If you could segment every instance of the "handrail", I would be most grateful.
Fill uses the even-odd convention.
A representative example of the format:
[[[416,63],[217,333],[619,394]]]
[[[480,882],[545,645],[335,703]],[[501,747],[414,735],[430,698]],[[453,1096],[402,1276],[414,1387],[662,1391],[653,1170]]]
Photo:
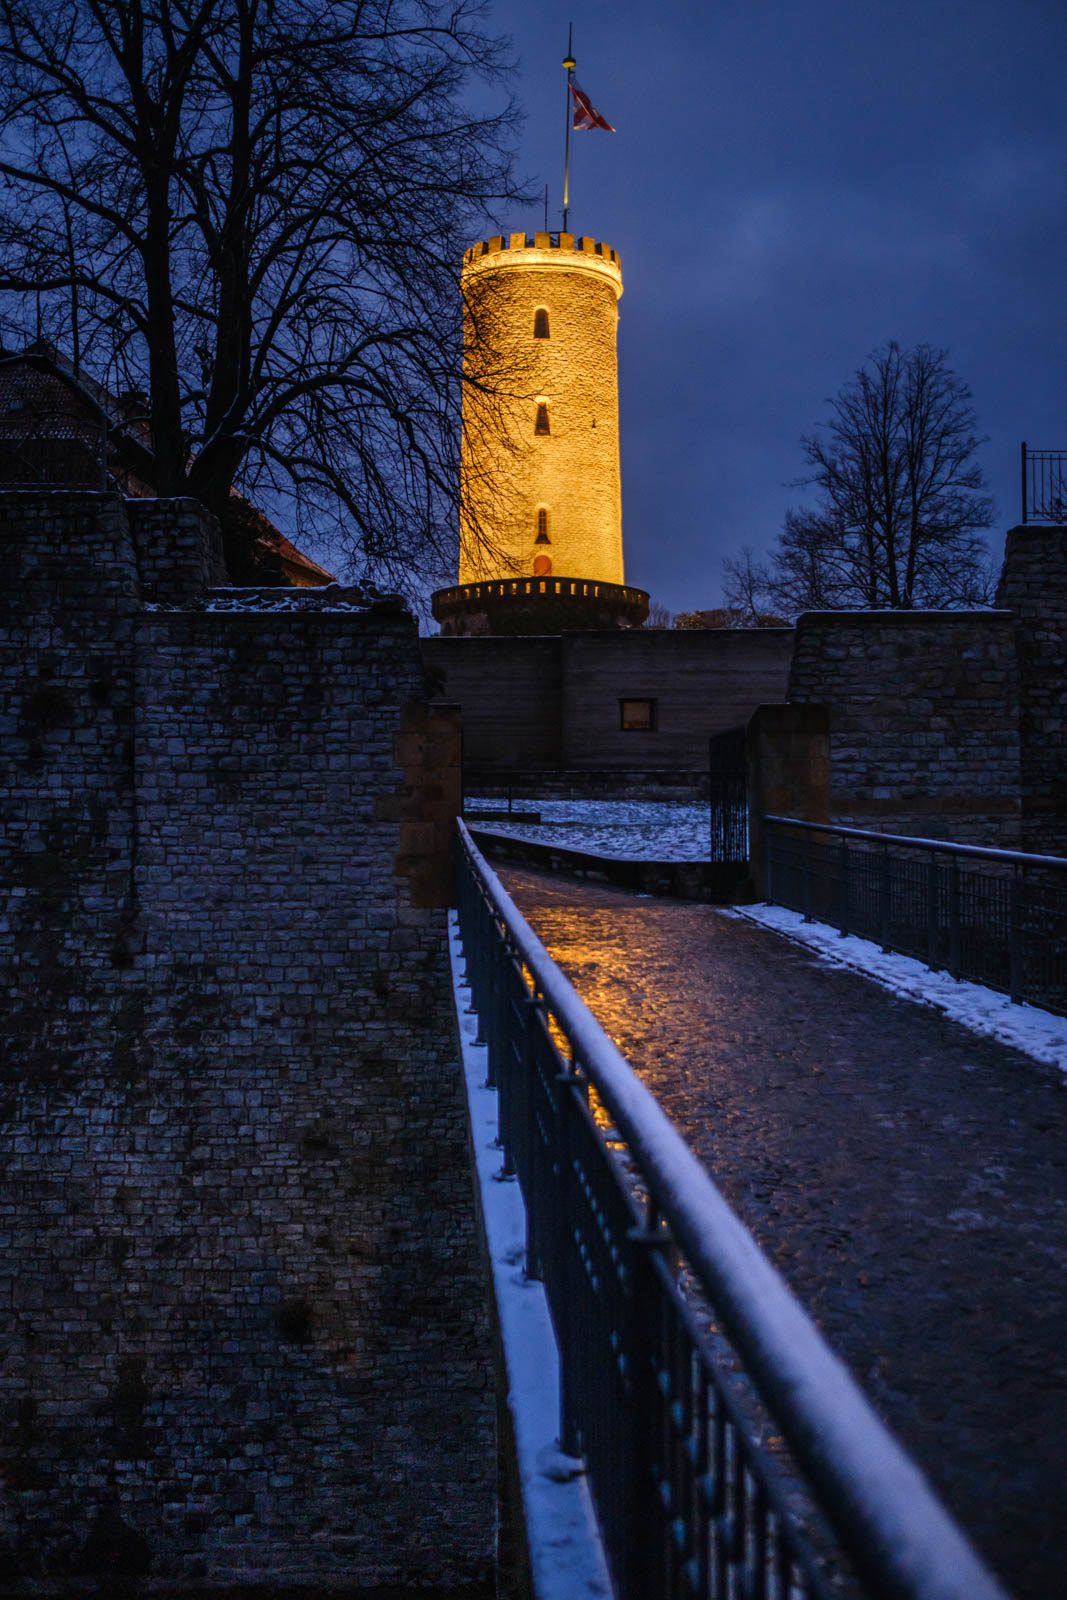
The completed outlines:
[[[1024,526],[1031,521],[1061,525],[1067,520],[1067,450],[1032,450],[1024,440],[1021,445],[1021,478],[1022,500],[1021,521]]]
[[[664,1217],[765,1402],[788,1441],[803,1472],[869,1592],[883,1600],[1007,1600],[1003,1592],[934,1495],[923,1476],[876,1415],[864,1395],[726,1201],[649,1090],[641,1082],[540,942],[478,849],[461,819],[456,820],[463,848],[497,917],[575,1050]]]
[[[878,843],[911,847],[1024,866],[1058,869],[1067,868],[1067,858],[956,843],[951,841],[898,835],[834,824],[825,824],[773,814],[766,814],[763,819],[765,823],[773,824],[816,832],[869,840]]]

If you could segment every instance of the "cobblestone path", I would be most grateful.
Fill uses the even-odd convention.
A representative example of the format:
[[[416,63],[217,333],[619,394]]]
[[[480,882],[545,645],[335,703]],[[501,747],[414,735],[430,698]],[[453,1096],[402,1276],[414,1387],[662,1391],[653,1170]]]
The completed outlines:
[[[1067,1598],[1067,1093],[1058,1075],[850,972],[821,967],[811,954],[773,933],[703,906],[642,898],[515,869],[500,876],[547,947],[710,1170],[716,1181],[1011,1593],[1022,1600]]]

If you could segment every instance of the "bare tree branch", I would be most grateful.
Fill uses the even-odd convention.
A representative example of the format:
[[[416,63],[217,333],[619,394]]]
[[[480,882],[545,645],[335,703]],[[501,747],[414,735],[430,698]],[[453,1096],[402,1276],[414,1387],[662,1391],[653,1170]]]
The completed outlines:
[[[992,593],[991,561],[982,532],[993,522],[994,508],[975,454],[982,443],[969,390],[948,365],[947,353],[924,344],[908,351],[893,343],[877,351],[830,403],[830,418],[802,443],[811,472],[799,482],[818,489],[818,507],[790,512],[768,563],[727,561],[725,582],[731,605],[763,605],[793,616],[805,609],[936,609],[989,604]]]
[[[457,536],[463,318],[456,287],[461,252],[503,203],[519,198],[510,164],[515,112],[500,90],[507,65],[501,44],[482,33],[474,0],[0,0],[0,289],[7,293],[2,326],[31,338],[40,312],[50,328],[68,327],[76,294],[83,365],[95,376],[147,394],[161,493],[192,493],[220,511],[235,487],[261,486],[291,501],[297,523],[341,540],[357,567],[412,573],[440,565]],[[512,392],[519,378],[486,338],[476,383]],[[463,99],[475,79],[497,96],[498,110],[472,115]]]

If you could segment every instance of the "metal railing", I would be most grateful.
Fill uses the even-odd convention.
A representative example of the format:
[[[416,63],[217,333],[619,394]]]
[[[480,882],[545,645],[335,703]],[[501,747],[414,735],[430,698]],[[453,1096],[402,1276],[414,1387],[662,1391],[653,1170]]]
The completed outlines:
[[[1067,521],[1067,451],[1033,451],[1023,441],[1021,450],[1022,523],[1034,522],[1062,524]]]
[[[464,956],[491,1082],[499,1089],[499,1126],[505,1172],[518,1175],[527,1213],[526,1272],[544,1281],[561,1359],[561,1448],[583,1456],[616,1587],[623,1600],[820,1600],[829,1590],[785,1503],[778,1475],[692,1307],[703,1297],[767,1409],[868,1595],[883,1600],[1005,1600],[1002,1593],[717,1189],[649,1091],[641,1084],[529,927],[459,822],[457,895]]]
[[[1056,1012],[1067,1012],[1067,859],[963,845],[767,815],[765,879],[768,899],[846,932],[877,941],[883,949],[916,957],[932,968],[1008,993],[1012,1000],[1028,1002]]]
[[[738,727],[712,736],[709,741],[710,847],[709,859],[714,862],[745,864],[749,858],[746,747],[746,728]]]

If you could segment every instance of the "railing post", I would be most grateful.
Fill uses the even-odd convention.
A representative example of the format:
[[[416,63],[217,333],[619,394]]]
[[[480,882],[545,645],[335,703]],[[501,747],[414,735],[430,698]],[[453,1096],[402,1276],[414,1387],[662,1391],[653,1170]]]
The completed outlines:
[[[487,1007],[488,973],[487,969],[492,957],[491,949],[494,931],[491,919],[483,906],[483,914],[472,943],[470,956],[467,963],[471,996],[471,1004],[468,1011],[477,1017],[477,1025],[474,1043],[481,1046],[487,1043],[485,1031],[485,1015]]]
[[[940,968],[940,941],[938,919],[938,889],[939,863],[936,851],[931,851],[928,864],[927,879],[927,964],[934,972]]]
[[[949,974],[957,980],[960,974],[961,946],[959,859],[953,852],[950,857],[949,873]]]
[[[764,888],[769,903],[777,903],[775,882],[776,854],[774,832],[773,826],[765,821],[763,828],[764,867],[765,879]]]
[[[881,946],[883,952],[889,952],[891,948],[891,909],[890,905],[891,887],[890,857],[888,844],[883,844],[882,848],[879,875],[879,914]]]
[[[504,1046],[502,997],[503,989],[503,965],[506,958],[506,936],[501,934],[492,916],[491,909],[487,907],[489,952],[487,962],[486,1009],[488,1013],[486,1033],[487,1055],[486,1085],[490,1088],[496,1088],[498,1080],[498,1066]]]
[[[1022,886],[1020,865],[1016,864],[1013,869],[1010,887],[1009,971],[1009,997],[1015,1003],[1021,1002],[1025,990],[1025,971],[1021,895]]]
[[[1025,440],[1021,446],[1021,482],[1022,514],[1021,521],[1024,526],[1027,522],[1027,446]]]
[[[560,1201],[557,1212],[558,1230],[554,1246],[561,1264],[564,1289],[559,1307],[555,1308],[559,1318],[557,1329],[559,1357],[560,1446],[564,1453],[578,1457],[582,1452],[579,1408],[574,1392],[575,1382],[572,1316],[578,1301],[577,1271],[574,1242],[568,1235],[567,1216],[579,1212],[580,1202],[574,1191],[573,1157],[571,1133],[571,1120],[574,1114],[572,1099],[577,1092],[575,1075],[569,1071],[557,1077],[554,1084],[559,1158],[558,1178]]]
[[[813,883],[812,841],[810,833],[804,833],[802,841],[803,907],[804,920],[809,922],[813,920],[812,911]]]
[[[838,851],[838,878],[836,899],[837,903],[836,909],[838,932],[843,938],[848,931],[850,895],[849,890],[849,858],[847,841],[842,837]]]
[[[629,1477],[632,1525],[627,1593],[639,1597],[660,1592],[657,1582],[664,1546],[664,1501],[656,1491],[656,1474],[666,1470],[659,1434],[659,1408],[668,1402],[659,1387],[657,1352],[654,1339],[659,1299],[656,1258],[672,1246],[671,1234],[660,1226],[657,1207],[649,1196],[644,1229],[632,1229],[628,1241],[632,1248],[632,1324],[628,1333],[629,1350],[625,1354],[630,1363],[633,1387],[632,1454]]]
[[[536,991],[526,999],[523,1006],[525,1038],[521,1070],[521,1091],[518,1102],[521,1109],[521,1137],[524,1143],[522,1170],[530,1178],[530,1193],[524,1192],[526,1219],[525,1265],[526,1277],[540,1282],[544,1277],[542,1242],[545,1215],[549,1207],[549,1199],[533,1146],[537,1138],[537,1120],[535,1108],[535,1072],[532,1061],[533,1052],[530,1043],[530,1032],[537,1027],[542,1000]]]

